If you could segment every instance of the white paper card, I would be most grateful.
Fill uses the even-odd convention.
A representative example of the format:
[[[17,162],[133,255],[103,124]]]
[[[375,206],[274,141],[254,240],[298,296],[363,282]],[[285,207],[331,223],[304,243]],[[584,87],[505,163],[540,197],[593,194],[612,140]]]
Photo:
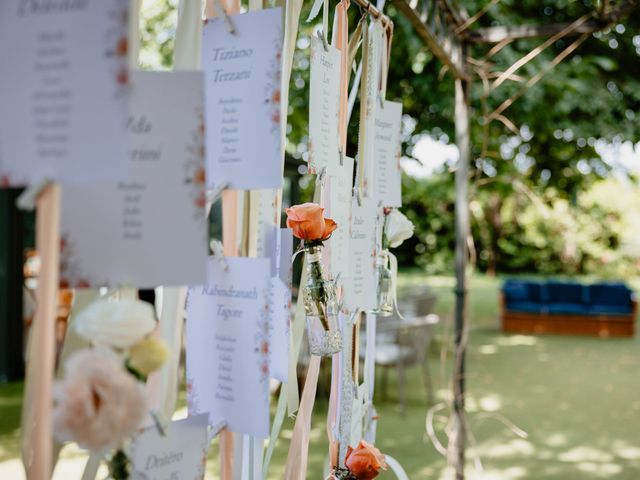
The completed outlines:
[[[341,54],[339,50],[329,44],[326,52],[322,42],[318,37],[312,36],[311,41],[309,108],[309,127],[308,160],[310,171],[320,173],[325,167],[330,174],[339,164],[339,133],[338,126],[340,91],[340,68]]]
[[[375,145],[374,152],[376,168],[375,183],[375,192],[376,204],[388,207],[402,207],[401,188],[400,150],[401,146],[400,137],[402,117],[402,104],[385,100],[383,109],[378,108],[376,112],[375,131]]]
[[[379,107],[379,83],[382,47],[384,36],[384,30],[380,22],[373,22],[368,30],[367,41],[363,48],[363,55],[366,55],[366,68],[363,73],[363,77],[361,82],[360,97],[361,102],[358,150],[358,185],[361,195],[368,197],[373,195],[373,187],[375,171],[374,157],[375,139],[375,125],[376,111]]]
[[[275,228],[272,232],[267,243],[266,253],[271,263],[271,276],[272,288],[270,294],[270,303],[269,307],[270,315],[270,349],[269,356],[271,377],[283,382],[288,382],[288,360],[290,341],[291,315],[291,297],[292,265],[291,260],[293,248],[293,237],[290,229]]]
[[[271,377],[282,382],[288,382],[289,339],[290,335],[291,313],[291,294],[290,290],[282,281],[278,276],[271,279],[270,304],[269,308],[270,316],[269,368]]]
[[[172,422],[166,430],[166,436],[161,435],[156,427],[148,428],[135,438],[130,448],[130,457],[132,464],[131,480],[149,480],[153,479],[174,480],[198,480],[204,477],[209,442],[207,430],[208,414],[203,414]]]
[[[366,399],[365,394],[366,390],[365,386],[362,384],[356,387],[357,393],[353,399],[351,417],[350,444],[351,448],[356,448],[362,438],[365,413],[369,410],[366,407]]]
[[[251,246],[256,250],[251,252],[249,256],[261,257],[268,256],[269,243],[272,239],[274,232],[278,229],[280,222],[280,213],[278,209],[278,191],[273,189],[252,190],[250,194],[251,208],[250,228],[255,229],[250,233],[250,237],[255,242],[255,246]],[[254,208],[253,202],[257,204]]]
[[[365,197],[360,205],[354,198],[352,205],[351,240],[349,251],[350,263],[350,274],[348,287],[346,291],[346,303],[351,309],[358,308],[368,311],[375,308],[377,302],[376,269],[375,265],[376,255],[376,243],[375,236],[377,212],[373,199]]]
[[[208,285],[191,287],[188,294],[186,332],[187,336],[187,397],[190,415],[209,412],[209,424],[214,425],[225,423],[232,431],[265,438],[269,435],[269,334],[268,309],[270,281],[270,261],[265,258],[229,257],[223,260],[211,258],[208,263]]]
[[[207,21],[203,28],[202,65],[205,75],[206,119],[207,131],[206,135],[208,184],[212,186],[228,184],[228,188],[241,189],[280,188],[282,183],[281,151],[280,86],[282,42],[282,13],[280,7],[230,16],[238,34],[231,34],[222,20],[218,18]]]
[[[117,285],[136,287],[154,287],[158,285],[181,285],[203,283],[206,278],[207,238],[205,211],[205,188],[203,146],[202,102],[203,92],[202,72],[134,72],[132,78],[129,125],[129,132],[131,175],[127,181],[94,184],[65,186],[62,193],[62,240],[60,260],[60,276],[63,285],[82,288]]]
[[[127,112],[127,16],[129,2],[125,0],[76,1],[2,0],[0,6],[0,185],[23,185],[40,181],[45,178],[72,183],[100,180],[119,180],[126,174],[127,160],[126,122]]]
[[[269,257],[271,261],[271,276],[280,278],[287,288],[291,288],[292,274],[292,265],[291,261],[293,252],[293,238],[292,231],[287,228],[275,228],[269,236],[265,253],[265,256]]]
[[[350,253],[349,255],[351,232],[351,209],[353,182],[353,172],[354,160],[349,157],[344,157],[342,166],[338,165],[335,176],[329,176],[327,183],[327,195],[329,200],[326,215],[337,223],[338,227],[333,233],[329,241],[325,243],[329,250],[329,270],[334,278],[340,275],[340,284],[348,285],[349,281]]]

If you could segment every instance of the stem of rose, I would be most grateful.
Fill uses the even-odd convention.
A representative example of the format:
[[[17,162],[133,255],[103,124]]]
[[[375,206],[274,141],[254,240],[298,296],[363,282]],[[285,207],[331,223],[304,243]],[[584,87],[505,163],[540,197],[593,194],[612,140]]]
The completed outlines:
[[[327,331],[329,330],[329,326],[324,309],[324,304],[320,301],[316,301],[316,305],[318,309],[318,313],[319,319],[324,329]]]
[[[325,312],[326,304],[326,294],[324,290],[322,273],[320,263],[314,261],[311,265],[311,269],[310,274],[313,279],[313,283],[318,286],[319,290],[317,293],[312,293],[317,309],[319,319],[324,329],[328,331],[329,327],[328,320]]]

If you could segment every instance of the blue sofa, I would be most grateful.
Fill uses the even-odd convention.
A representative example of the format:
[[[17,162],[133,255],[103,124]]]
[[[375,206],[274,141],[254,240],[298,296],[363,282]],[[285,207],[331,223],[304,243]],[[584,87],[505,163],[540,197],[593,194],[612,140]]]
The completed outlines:
[[[501,317],[503,331],[523,333],[556,333],[597,335],[602,337],[613,336],[633,336],[637,305],[632,291],[623,283],[600,283],[585,285],[579,283],[551,280],[542,282],[510,279],[504,282],[502,289],[502,313]]]

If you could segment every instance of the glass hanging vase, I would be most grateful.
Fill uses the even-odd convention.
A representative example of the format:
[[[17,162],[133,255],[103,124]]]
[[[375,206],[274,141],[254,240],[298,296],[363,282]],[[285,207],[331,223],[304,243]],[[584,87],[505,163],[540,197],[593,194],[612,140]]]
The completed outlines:
[[[376,307],[371,313],[381,316],[392,316],[394,309],[394,289],[393,274],[389,266],[388,252],[386,249],[380,251],[376,259],[377,302]]]
[[[307,281],[303,288],[303,296],[306,318],[308,340],[311,354],[321,356],[329,356],[341,351],[342,341],[337,319],[339,308],[337,300],[335,283],[331,280],[324,277],[322,266],[322,245],[315,244],[305,247],[305,252],[307,263]]]

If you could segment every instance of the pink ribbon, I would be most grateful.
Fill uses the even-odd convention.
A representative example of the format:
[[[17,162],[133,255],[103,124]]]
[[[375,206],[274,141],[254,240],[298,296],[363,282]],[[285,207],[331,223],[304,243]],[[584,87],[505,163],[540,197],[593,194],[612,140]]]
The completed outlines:
[[[308,450],[311,419],[316,393],[321,357],[313,355],[311,355],[308,369],[300,405],[297,416],[290,445],[285,469],[284,480],[305,480],[306,474],[308,459]]]

